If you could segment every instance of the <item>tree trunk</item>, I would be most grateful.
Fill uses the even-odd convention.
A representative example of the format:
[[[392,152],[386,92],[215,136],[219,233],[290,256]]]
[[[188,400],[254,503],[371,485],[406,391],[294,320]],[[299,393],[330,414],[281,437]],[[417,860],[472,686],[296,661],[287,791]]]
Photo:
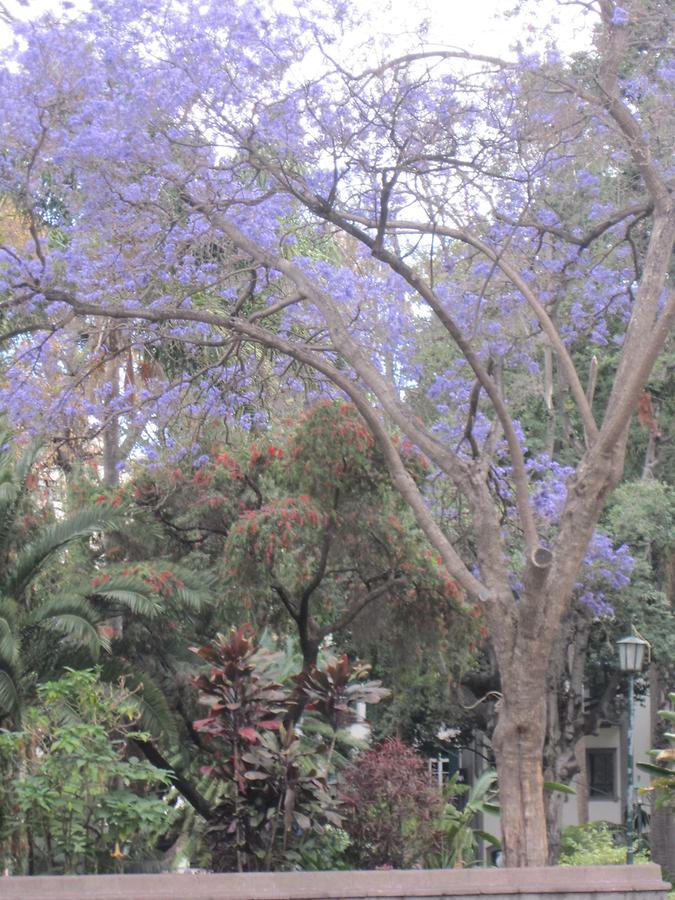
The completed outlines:
[[[546,791],[545,796],[545,809],[547,824],[548,856],[547,865],[555,865],[559,864],[561,844],[561,825],[562,809],[564,801],[564,794],[558,791]]]
[[[546,688],[545,673],[541,673],[532,656],[522,652],[506,674],[502,670],[502,688],[504,697],[493,737],[493,746],[497,762],[502,832],[502,846],[507,867],[532,866],[546,866],[548,862],[547,830],[543,796],[543,750],[546,731]]]
[[[579,767],[576,750],[579,739],[584,733],[586,722],[583,698],[585,664],[592,621],[587,610],[575,603],[564,619],[550,656],[550,663],[547,678],[547,733],[544,751],[544,780],[568,785],[579,771]],[[565,794],[560,791],[547,790],[544,797],[549,847],[549,865],[555,865],[559,862],[561,819]]]

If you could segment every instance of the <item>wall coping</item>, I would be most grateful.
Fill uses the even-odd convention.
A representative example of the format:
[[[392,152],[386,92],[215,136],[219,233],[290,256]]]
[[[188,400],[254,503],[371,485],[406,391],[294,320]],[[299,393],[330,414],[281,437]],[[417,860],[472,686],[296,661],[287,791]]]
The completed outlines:
[[[627,866],[555,867],[512,869],[414,870],[298,872],[239,874],[173,873],[153,874],[10,877],[0,877],[0,899],[5,900],[138,900],[290,900],[341,900],[373,898],[476,897],[495,895],[564,895],[588,898],[594,894],[645,897],[664,898],[670,886],[661,879],[660,868],[654,864]]]

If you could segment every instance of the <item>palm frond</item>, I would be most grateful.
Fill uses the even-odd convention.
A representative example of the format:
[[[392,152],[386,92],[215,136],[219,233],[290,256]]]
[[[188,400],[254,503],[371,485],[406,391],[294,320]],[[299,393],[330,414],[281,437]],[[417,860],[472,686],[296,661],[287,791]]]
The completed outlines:
[[[0,660],[5,661],[13,666],[17,663],[19,651],[19,642],[18,637],[14,631],[10,622],[5,618],[0,616]]]
[[[0,510],[16,500],[17,496],[20,492],[20,486],[13,481],[0,481]],[[0,440],[2,439],[0,435]]]
[[[180,604],[196,611],[200,610],[204,604],[207,596],[205,591],[184,586],[175,588],[175,598]]]
[[[16,597],[23,591],[48,559],[65,546],[78,538],[98,532],[115,530],[120,524],[115,515],[109,511],[104,511],[99,508],[89,508],[79,511],[66,519],[44,526],[30,543],[21,550],[7,575],[5,590]]]
[[[68,595],[57,595],[44,602],[25,618],[26,625],[38,625],[44,631],[55,630],[68,637],[75,643],[87,650],[93,660],[97,660],[101,649],[110,652],[110,640],[97,629],[103,617],[85,598]]]
[[[5,716],[15,711],[20,705],[19,695],[15,681],[11,674],[6,669],[0,668],[0,717]]]
[[[12,531],[21,500],[27,489],[27,478],[39,451],[39,445],[35,443],[25,449],[17,459],[11,451],[0,455],[0,559],[4,556]],[[11,441],[11,436],[4,430],[0,435],[0,447]]]
[[[162,606],[157,595],[149,592],[142,593],[138,591],[123,589],[111,589],[107,588],[102,591],[97,591],[97,595],[111,602],[125,606],[134,614],[145,616],[152,619],[162,611]]]
[[[152,579],[146,580],[140,575],[128,571],[128,564],[107,567],[102,573],[104,580],[98,577],[96,585],[90,584],[81,592],[108,598],[114,601],[123,603],[134,613],[151,616],[161,612],[165,605],[162,595],[181,606],[198,612],[211,597],[214,575],[208,571],[197,574],[170,561],[154,559],[151,564],[141,563],[150,573],[170,572],[172,577],[158,593],[157,583],[152,583]]]
[[[179,565],[172,561],[160,559],[153,561],[153,567],[158,570],[165,569],[171,572],[175,578],[170,585],[173,592],[173,597],[181,605],[197,611],[212,598],[216,582],[216,574],[212,571],[207,569],[197,572]]]
[[[16,601],[5,595],[0,594],[0,616],[6,619],[14,627],[18,619],[19,610]]]
[[[106,639],[93,624],[81,615],[64,612],[41,619],[40,624],[44,627],[57,631],[73,642],[87,649],[93,660],[97,660],[102,647],[107,649],[108,643]]]
[[[132,613],[153,618],[163,610],[163,604],[162,599],[153,587],[146,582],[140,575],[117,570],[112,567],[104,570],[102,577],[92,580],[98,583],[90,582],[78,589],[83,595],[96,596],[115,604],[127,607]]]
[[[55,595],[44,601],[37,607],[25,616],[24,620],[27,625],[41,624],[54,617],[61,615],[76,615],[85,620],[94,627],[100,623],[102,616],[85,598],[68,593]]]

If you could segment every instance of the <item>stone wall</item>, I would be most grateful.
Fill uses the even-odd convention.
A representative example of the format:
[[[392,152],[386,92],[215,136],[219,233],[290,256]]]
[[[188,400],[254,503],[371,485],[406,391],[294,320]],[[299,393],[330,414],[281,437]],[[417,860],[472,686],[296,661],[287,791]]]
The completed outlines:
[[[661,878],[659,866],[651,865],[516,869],[414,870],[402,871],[270,873],[245,875],[233,874],[190,874],[16,877],[0,878],[0,900],[292,900],[406,900],[451,898],[455,900],[625,900],[665,900],[668,886]]]

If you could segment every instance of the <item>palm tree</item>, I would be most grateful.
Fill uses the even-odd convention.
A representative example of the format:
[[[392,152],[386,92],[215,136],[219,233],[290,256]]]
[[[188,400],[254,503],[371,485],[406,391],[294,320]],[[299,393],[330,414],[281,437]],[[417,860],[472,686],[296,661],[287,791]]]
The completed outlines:
[[[84,572],[72,564],[76,542],[124,527],[123,514],[107,506],[88,507],[38,525],[24,526],[28,495],[35,478],[32,472],[40,450],[35,444],[25,448],[13,446],[9,434],[0,432],[0,505],[0,723],[9,718],[17,721],[23,697],[31,695],[37,682],[58,674],[67,665],[74,667],[87,666],[98,660],[101,650],[110,651],[110,636],[103,623],[124,611],[147,620],[157,618],[164,610],[165,598],[152,579],[142,575],[142,565],[129,569],[120,565],[101,568],[89,561]],[[205,595],[199,585],[191,587],[189,573],[177,573],[173,564],[171,591],[174,604],[198,609]],[[134,680],[145,685],[147,715],[154,733],[168,728],[167,712],[148,678],[137,674]],[[110,668],[134,677],[133,668],[119,663]],[[162,561],[153,561],[152,568],[163,571]]]
[[[81,597],[43,595],[33,588],[49,566],[63,561],[66,548],[74,542],[116,526],[116,515],[100,508],[87,508],[31,528],[22,527],[22,515],[27,507],[28,494],[34,478],[32,471],[40,450],[35,444],[23,449],[13,446],[9,434],[0,432],[0,500],[0,721],[19,712],[22,695],[38,677],[44,676],[57,657],[74,659],[84,651],[90,659],[96,659],[106,640],[97,628],[99,616],[94,608]]]

